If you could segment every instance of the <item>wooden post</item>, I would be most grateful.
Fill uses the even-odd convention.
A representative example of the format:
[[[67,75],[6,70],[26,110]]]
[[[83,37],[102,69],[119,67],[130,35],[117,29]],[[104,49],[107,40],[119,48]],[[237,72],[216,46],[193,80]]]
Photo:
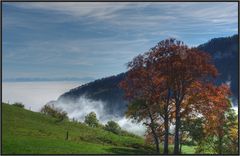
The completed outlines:
[[[65,140],[68,140],[68,130],[66,133],[66,136]]]

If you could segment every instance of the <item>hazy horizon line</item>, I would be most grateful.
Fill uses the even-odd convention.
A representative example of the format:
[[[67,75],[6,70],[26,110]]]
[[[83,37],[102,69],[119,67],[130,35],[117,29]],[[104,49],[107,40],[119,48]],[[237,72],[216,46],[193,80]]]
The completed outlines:
[[[6,78],[1,81],[4,82],[46,82],[51,81],[49,82],[56,81],[92,81],[97,79],[93,77],[81,77],[83,78],[79,77],[65,77],[49,78],[44,77],[30,78],[23,77],[21,78]]]

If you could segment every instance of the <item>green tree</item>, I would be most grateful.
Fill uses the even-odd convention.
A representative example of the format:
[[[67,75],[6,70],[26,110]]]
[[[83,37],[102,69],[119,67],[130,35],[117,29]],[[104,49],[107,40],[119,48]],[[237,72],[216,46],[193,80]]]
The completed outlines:
[[[98,120],[95,112],[90,112],[89,114],[85,116],[85,121],[84,122],[91,127],[98,127],[99,123],[99,121]]]
[[[192,145],[197,145],[196,153],[202,153],[204,151],[204,147],[203,149],[205,135],[204,134],[204,129],[203,125],[204,123],[203,118],[198,117],[198,118],[191,119],[187,118],[186,120],[182,120],[181,128],[180,129],[181,133],[187,133],[187,135],[190,141],[189,143]],[[181,143],[185,141],[183,140],[179,141],[181,142]],[[181,147],[180,150],[181,152]]]
[[[137,123],[143,122],[143,123],[147,128],[151,134],[151,135],[153,138],[155,145],[156,149],[156,153],[158,154],[160,153],[159,142],[159,136],[157,131],[158,125],[157,121],[158,119],[158,113],[154,110],[156,110],[156,107],[152,107],[152,105],[150,105],[150,103],[145,100],[136,100],[129,103],[127,112],[126,113],[126,117],[134,119]]]
[[[63,121],[64,119],[68,119],[67,112],[64,111],[60,108],[56,107],[53,106],[55,105],[51,105],[47,104],[43,106],[40,112],[46,115],[48,115],[57,119],[57,122]]]
[[[120,134],[121,132],[121,128],[118,123],[117,123],[113,121],[107,121],[109,122],[105,125],[105,129],[108,131],[112,132],[116,134]]]
[[[234,109],[229,108],[225,113],[225,122],[223,126],[224,132],[225,134],[223,138],[223,153],[226,154],[237,154],[238,152],[238,117]]]
[[[238,116],[234,109],[229,109],[229,112],[227,118],[229,122],[228,122],[227,126],[229,127],[228,136],[230,142],[227,149],[228,149],[232,150],[229,152],[236,154],[238,153],[238,136],[239,138],[238,133]]]
[[[23,104],[19,102],[16,102],[12,105],[20,108],[24,108],[24,105]]]

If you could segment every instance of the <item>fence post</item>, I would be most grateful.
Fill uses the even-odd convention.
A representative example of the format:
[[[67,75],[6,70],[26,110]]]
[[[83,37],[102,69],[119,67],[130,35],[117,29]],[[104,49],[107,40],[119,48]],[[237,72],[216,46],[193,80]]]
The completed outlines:
[[[65,140],[68,140],[68,130],[66,133],[66,136]]]

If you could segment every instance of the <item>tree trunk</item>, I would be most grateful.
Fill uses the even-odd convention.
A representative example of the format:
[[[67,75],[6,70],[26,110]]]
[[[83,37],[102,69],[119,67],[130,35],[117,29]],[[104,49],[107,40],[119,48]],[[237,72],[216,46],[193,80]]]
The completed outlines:
[[[164,112],[165,110],[164,127],[165,131],[164,138],[164,154],[168,154],[168,144],[169,132],[168,117],[168,111],[167,113],[168,109],[166,107],[165,109]]]
[[[168,89],[168,92],[167,101],[164,107],[164,126],[165,132],[164,136],[165,134],[164,139],[164,154],[168,154],[169,150],[168,152],[168,147],[169,131],[169,121],[168,121],[169,119],[168,110],[170,98],[171,91],[169,87]]]
[[[222,140],[224,135],[223,128],[221,125],[219,128],[218,126],[218,136],[217,134],[218,138],[218,154],[222,154],[222,143],[223,145]],[[224,116],[220,116],[220,117],[219,119],[220,123],[224,124],[220,121],[224,121]]]
[[[175,140],[174,145],[174,154],[179,154],[179,136],[180,122],[180,102],[178,101],[176,101],[176,109],[175,113],[176,117],[175,134],[175,137],[174,142]]]
[[[160,152],[159,146],[159,142],[157,134],[155,130],[154,124],[154,120],[152,115],[149,109],[148,108],[148,112],[150,119],[151,123],[150,124],[150,128],[151,128],[155,143],[156,147],[156,153],[159,154]]]
[[[222,136],[220,134],[219,138],[218,147],[218,154],[222,154]]]
[[[182,143],[180,143],[180,150],[179,152],[181,155],[182,151]]]
[[[155,142],[156,148],[156,153],[159,154],[160,152],[159,146],[159,142],[158,137],[153,127],[152,130],[152,131]]]
[[[158,138],[156,141],[156,153],[159,154],[160,154],[159,143]]]
[[[180,141],[179,145],[180,143],[180,148],[179,152],[181,155],[182,151],[182,133],[181,132],[179,138],[180,136],[179,143]]]

